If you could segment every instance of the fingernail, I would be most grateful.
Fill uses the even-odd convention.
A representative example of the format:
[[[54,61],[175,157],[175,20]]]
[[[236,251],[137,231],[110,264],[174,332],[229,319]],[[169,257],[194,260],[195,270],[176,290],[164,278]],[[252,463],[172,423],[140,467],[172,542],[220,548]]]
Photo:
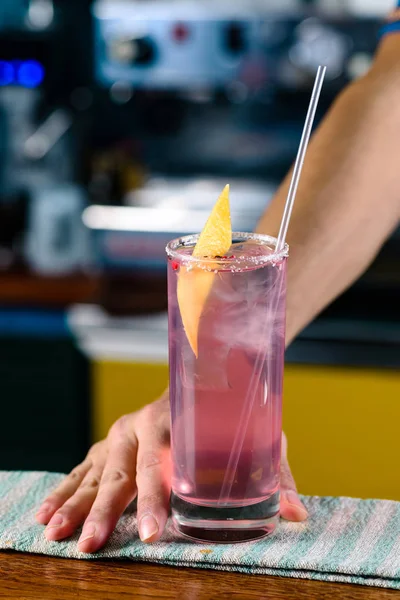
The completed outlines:
[[[43,505],[38,511],[35,516],[38,521],[45,521],[49,513],[49,509],[50,510],[48,506]]]
[[[287,503],[295,507],[299,510],[303,512],[306,517],[308,514],[306,508],[305,508],[296,492],[292,490],[289,490],[285,492],[285,496]]]
[[[46,503],[42,504],[36,514],[40,514],[49,512],[50,508],[51,507],[47,504]]]
[[[95,537],[96,532],[96,528],[95,524],[91,523],[89,524],[88,524],[83,528],[82,533],[80,537],[78,542],[78,546],[89,539],[91,539]]]
[[[63,518],[62,515],[58,514],[57,514],[53,516],[53,517],[50,521],[46,529],[49,529],[59,527],[61,526],[63,522]]]
[[[144,515],[140,521],[139,528],[140,536],[141,540],[145,542],[150,539],[156,534],[157,534],[159,529],[158,524],[155,518],[151,515]]]
[[[36,519],[40,524],[45,525],[46,523],[48,514],[47,511],[40,511],[35,515]]]

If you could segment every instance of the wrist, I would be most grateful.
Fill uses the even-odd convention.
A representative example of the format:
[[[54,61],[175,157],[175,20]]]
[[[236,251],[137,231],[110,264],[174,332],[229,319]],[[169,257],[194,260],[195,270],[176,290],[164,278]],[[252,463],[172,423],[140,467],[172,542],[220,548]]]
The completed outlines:
[[[162,394],[159,398],[158,401],[160,403],[169,405],[169,386]]]

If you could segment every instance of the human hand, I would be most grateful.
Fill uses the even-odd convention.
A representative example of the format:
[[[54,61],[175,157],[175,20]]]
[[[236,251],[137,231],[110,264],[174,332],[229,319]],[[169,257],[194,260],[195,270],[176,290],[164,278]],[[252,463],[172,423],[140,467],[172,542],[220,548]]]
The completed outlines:
[[[83,462],[75,468],[47,498],[41,506],[36,516],[38,522],[47,526],[45,531],[46,539],[54,541],[69,537],[83,524],[82,532],[78,542],[79,550],[86,552],[95,552],[105,544],[123,512],[136,496],[138,500],[137,513],[140,538],[145,542],[152,542],[159,539],[164,529],[169,511],[170,485],[170,461],[169,442],[170,424],[168,395],[164,395],[161,399],[145,407],[141,410],[122,417],[112,426],[106,439],[94,445]],[[301,521],[307,518],[307,513],[298,496],[294,480],[287,461],[287,440],[283,435],[281,470],[281,517],[293,521]]]

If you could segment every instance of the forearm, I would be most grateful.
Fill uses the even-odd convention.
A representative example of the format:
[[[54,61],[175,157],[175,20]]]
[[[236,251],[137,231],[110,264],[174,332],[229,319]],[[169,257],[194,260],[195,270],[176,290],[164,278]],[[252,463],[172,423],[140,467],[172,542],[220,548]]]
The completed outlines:
[[[351,284],[369,265],[384,242],[397,225],[400,215],[400,166],[399,162],[400,132],[400,36],[385,41],[368,76],[348,88],[338,99],[312,139],[304,166],[287,238],[290,248],[290,257],[288,264],[287,325],[287,343],[328,304]],[[260,221],[257,231],[277,235],[290,180],[290,173]]]

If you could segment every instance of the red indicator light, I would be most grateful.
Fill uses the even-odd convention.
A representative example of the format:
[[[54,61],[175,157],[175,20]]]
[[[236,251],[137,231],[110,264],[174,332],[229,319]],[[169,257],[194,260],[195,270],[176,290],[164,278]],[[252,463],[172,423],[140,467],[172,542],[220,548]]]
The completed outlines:
[[[189,29],[186,25],[182,23],[177,23],[173,28],[172,34],[174,40],[180,43],[185,42],[189,37],[189,33],[190,35]]]

